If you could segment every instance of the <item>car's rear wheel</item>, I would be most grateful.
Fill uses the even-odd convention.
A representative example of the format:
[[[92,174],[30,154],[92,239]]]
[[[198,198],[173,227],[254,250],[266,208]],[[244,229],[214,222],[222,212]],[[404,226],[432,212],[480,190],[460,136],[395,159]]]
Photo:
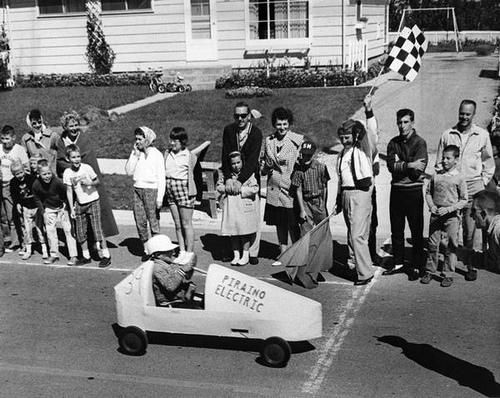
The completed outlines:
[[[290,358],[291,354],[291,348],[288,342],[283,339],[279,337],[270,337],[264,341],[261,350],[261,356],[264,361],[268,365],[272,367],[282,367],[286,365]]]
[[[185,91],[188,92],[192,91],[192,86],[190,84],[186,84],[185,87]]]
[[[146,332],[141,329],[135,326],[131,326],[125,328],[121,333],[119,337],[119,345],[122,350],[127,354],[132,355],[140,355],[146,352],[147,344],[148,345]]]
[[[164,86],[166,85],[160,84],[158,87],[158,92],[161,93],[165,93],[167,90],[168,89]]]

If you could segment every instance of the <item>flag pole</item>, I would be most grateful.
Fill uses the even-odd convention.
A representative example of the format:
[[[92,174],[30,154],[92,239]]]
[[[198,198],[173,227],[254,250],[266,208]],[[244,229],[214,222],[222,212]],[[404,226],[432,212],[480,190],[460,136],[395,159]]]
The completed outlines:
[[[381,75],[385,68],[385,64],[384,66],[382,66],[377,76],[373,79],[372,80],[378,79],[377,78]],[[368,94],[369,95],[371,95],[375,87],[375,85],[372,85],[370,90]]]

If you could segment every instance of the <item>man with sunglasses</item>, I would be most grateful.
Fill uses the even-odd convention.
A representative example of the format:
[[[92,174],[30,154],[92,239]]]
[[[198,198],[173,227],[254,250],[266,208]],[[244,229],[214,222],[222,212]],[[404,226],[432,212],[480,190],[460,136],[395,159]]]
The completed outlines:
[[[223,133],[222,156],[221,160],[224,177],[227,182],[225,192],[230,195],[239,195],[242,183],[249,179],[252,174],[254,174],[260,187],[260,157],[262,142],[262,131],[251,123],[252,116],[250,108],[248,104],[244,102],[238,102],[234,108],[234,122],[226,126]],[[240,151],[243,162],[243,166],[237,180],[230,179],[231,171],[229,154],[234,151]],[[254,265],[258,263],[258,254],[260,246],[260,228],[257,232],[255,240],[251,245],[250,250],[250,258],[249,262]]]

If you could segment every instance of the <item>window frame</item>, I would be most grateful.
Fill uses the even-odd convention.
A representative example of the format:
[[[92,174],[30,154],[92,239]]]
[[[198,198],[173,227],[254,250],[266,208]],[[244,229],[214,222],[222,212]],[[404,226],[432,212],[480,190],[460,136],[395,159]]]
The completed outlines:
[[[52,13],[40,13],[40,8],[39,4],[40,0],[36,0],[36,4],[37,18],[66,18],[79,17],[86,16],[86,12],[74,12]],[[144,9],[111,10],[107,11],[102,11],[103,16],[109,15],[126,14],[149,14],[155,12],[154,7],[154,0],[150,0],[150,8]]]
[[[250,0],[245,0],[244,3],[245,8],[244,12],[245,20],[245,48],[250,50],[255,49],[267,49],[271,48],[288,49],[297,49],[310,48],[312,45],[312,38],[313,26],[311,14],[311,4],[313,0],[300,0],[303,1],[307,1],[308,13],[308,37],[300,38],[294,38],[262,39],[250,39]],[[292,0],[287,0],[289,4]]]

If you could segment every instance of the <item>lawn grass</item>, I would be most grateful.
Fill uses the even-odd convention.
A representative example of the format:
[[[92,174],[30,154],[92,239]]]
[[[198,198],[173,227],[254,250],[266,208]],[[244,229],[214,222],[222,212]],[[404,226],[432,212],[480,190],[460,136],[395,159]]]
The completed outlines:
[[[59,126],[59,118],[64,111],[71,110],[81,111],[84,107],[93,106],[105,110],[133,102],[151,95],[148,86],[118,86],[116,87],[58,87],[36,88],[17,88],[7,91],[0,91],[0,124],[11,124],[19,133],[19,137],[27,129],[25,118],[28,112],[34,108],[40,109],[49,126]]]
[[[209,139],[212,143],[204,160],[220,161],[223,127],[232,121],[233,107],[239,100],[224,98],[224,90],[211,90],[181,94],[130,112],[121,116],[115,121],[101,120],[91,126],[87,133],[95,137],[97,157],[118,158],[125,158],[129,156],[134,137],[133,130],[138,126],[148,126],[157,133],[157,147],[163,151],[168,145],[168,134],[173,127],[181,126],[187,129],[190,140],[189,146],[193,147]],[[370,87],[348,87],[346,88],[334,88],[274,89],[275,95],[269,97],[253,98],[247,101],[251,107],[259,110],[264,117],[254,122],[266,136],[272,132],[271,119],[272,110],[279,106],[284,106],[292,110],[295,120],[292,130],[304,134],[314,140],[320,148],[328,147],[337,142],[336,131],[340,124],[362,106],[362,101]]]

